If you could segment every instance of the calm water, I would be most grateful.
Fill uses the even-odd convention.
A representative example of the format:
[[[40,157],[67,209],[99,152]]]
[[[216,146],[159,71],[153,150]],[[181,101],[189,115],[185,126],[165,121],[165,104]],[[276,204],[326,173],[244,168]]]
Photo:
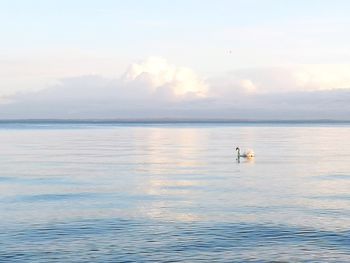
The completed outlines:
[[[124,124],[21,124],[1,123],[0,131],[0,262],[238,262],[350,262],[350,125],[299,125],[199,124],[195,125],[167,124],[162,125]],[[254,148],[256,155],[256,160],[236,162],[234,148],[238,145],[242,148]]]

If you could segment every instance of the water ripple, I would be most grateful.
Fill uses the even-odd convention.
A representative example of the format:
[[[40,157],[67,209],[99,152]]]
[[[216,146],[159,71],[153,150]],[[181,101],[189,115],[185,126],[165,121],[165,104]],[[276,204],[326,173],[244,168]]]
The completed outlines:
[[[46,260],[52,262],[61,262],[64,257],[73,259],[96,256],[102,262],[136,261],[141,262],[165,261],[170,262],[187,260],[196,261],[206,261],[213,258],[219,261],[225,262],[225,260],[233,262],[247,261],[254,262],[254,250],[263,251],[259,256],[260,261],[283,260],[283,257],[279,255],[281,249],[291,248],[295,253],[294,259],[298,261],[313,261],[314,253],[322,253],[331,261],[341,262],[350,259],[350,231],[329,231],[285,225],[273,225],[238,223],[179,223],[144,220],[107,219],[109,220],[89,220],[45,225],[14,227],[7,229],[0,234],[0,240],[7,240],[6,244],[1,241],[0,261],[10,260],[21,263],[24,258],[28,262],[42,262]],[[307,254],[303,252],[307,250],[313,253]],[[50,255],[53,250],[58,253]],[[278,251],[274,247],[279,247]],[[290,256],[289,260],[294,257]]]

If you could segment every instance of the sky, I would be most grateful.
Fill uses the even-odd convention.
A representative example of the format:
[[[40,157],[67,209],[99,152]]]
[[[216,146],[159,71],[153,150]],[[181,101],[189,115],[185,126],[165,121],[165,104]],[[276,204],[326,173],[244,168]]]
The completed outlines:
[[[0,119],[27,118],[211,118],[248,119],[350,119],[350,18],[348,14],[350,2],[345,0],[322,1],[310,0],[230,0],[207,1],[203,0],[154,1],[60,0],[0,1]]]

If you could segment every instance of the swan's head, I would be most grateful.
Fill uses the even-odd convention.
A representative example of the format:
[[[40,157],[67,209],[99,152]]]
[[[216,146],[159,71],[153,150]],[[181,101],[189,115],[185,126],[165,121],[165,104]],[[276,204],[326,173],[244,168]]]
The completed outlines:
[[[239,151],[240,150],[239,147],[236,147],[236,151]]]

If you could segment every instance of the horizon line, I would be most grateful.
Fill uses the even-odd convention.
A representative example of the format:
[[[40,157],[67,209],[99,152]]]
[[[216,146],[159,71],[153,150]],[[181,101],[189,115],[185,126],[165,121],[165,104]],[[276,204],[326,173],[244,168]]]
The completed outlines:
[[[99,123],[126,123],[147,123],[151,124],[172,123],[182,123],[186,124],[195,123],[216,123],[220,124],[221,123],[226,124],[233,123],[253,123],[260,124],[269,123],[280,124],[287,123],[304,124],[308,123],[313,124],[345,124],[350,123],[350,119],[346,120],[336,119],[244,119],[212,118],[204,119],[206,118],[105,118],[71,118],[33,118],[24,119],[21,118],[17,119],[0,119],[0,123],[63,123],[94,123],[98,124]]]

